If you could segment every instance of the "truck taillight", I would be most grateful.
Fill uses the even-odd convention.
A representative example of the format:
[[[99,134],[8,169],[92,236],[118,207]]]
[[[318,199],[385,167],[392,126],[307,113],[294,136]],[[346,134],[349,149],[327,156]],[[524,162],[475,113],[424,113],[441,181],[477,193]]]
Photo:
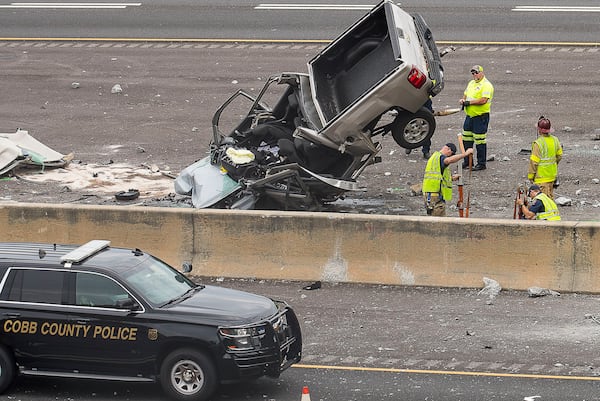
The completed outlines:
[[[416,88],[419,89],[424,85],[427,80],[427,76],[414,66],[411,69],[407,78],[410,83]]]

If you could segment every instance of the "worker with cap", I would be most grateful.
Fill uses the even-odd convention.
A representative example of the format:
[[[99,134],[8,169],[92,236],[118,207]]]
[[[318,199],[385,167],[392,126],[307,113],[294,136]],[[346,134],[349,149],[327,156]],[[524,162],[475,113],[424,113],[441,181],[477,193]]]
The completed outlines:
[[[449,168],[446,168],[451,164],[461,160],[469,155],[473,153],[473,148],[467,149],[464,153],[456,154],[457,149],[455,143],[447,143],[440,150],[433,153],[428,160],[425,171],[422,187],[426,211],[428,215],[435,216],[446,216],[446,211],[445,204],[452,199],[452,181],[458,179],[458,175],[452,176]]]
[[[554,199],[554,194],[553,190],[557,183],[558,169],[558,164],[562,158],[563,150],[560,142],[557,137],[550,134],[554,131],[548,118],[541,116],[538,120],[537,125],[538,137],[532,144],[532,149],[529,162],[528,179],[533,183],[540,187],[542,192],[552,199]]]
[[[486,135],[488,128],[490,117],[491,104],[494,93],[494,88],[491,82],[485,77],[482,65],[474,65],[470,70],[473,79],[468,84],[459,102],[464,110],[466,115],[463,125],[463,138],[464,144],[467,149],[471,148],[475,145],[477,157],[477,164],[473,167],[473,171],[486,170],[487,152]],[[462,167],[466,168],[468,163],[464,162]]]
[[[538,185],[534,184],[528,188],[528,197],[532,199],[531,205],[527,206],[523,199],[517,199],[517,202],[525,218],[526,219],[530,219],[554,221],[561,220],[560,214],[557,206],[554,200],[541,191],[541,189]]]

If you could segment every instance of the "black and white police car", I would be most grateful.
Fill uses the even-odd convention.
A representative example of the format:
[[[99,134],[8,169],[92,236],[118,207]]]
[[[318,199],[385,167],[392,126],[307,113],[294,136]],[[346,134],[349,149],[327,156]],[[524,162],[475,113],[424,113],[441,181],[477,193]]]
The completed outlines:
[[[168,397],[179,400],[208,400],[220,382],[265,376],[275,377],[301,359],[302,341],[299,322],[292,308],[284,302],[240,291],[212,286],[198,285],[166,263],[140,250],[110,247],[110,241],[94,240],[80,246],[33,243],[0,243],[0,393],[7,390],[18,374],[62,377],[132,381],[159,381]],[[191,266],[185,264],[184,272],[191,272]]]

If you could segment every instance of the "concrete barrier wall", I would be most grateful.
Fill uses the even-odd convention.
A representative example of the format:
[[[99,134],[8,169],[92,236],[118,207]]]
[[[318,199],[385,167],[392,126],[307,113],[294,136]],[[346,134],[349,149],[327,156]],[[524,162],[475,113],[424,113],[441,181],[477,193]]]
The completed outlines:
[[[570,292],[600,292],[600,246],[596,246],[600,228],[600,222],[527,222],[512,220],[472,219],[295,212],[203,210],[169,208],[85,206],[37,204],[9,204],[0,206],[0,241],[31,241],[80,244],[92,239],[109,239],[114,246],[139,248],[155,255],[178,268],[183,261],[192,261],[196,275],[313,281],[356,282],[427,286],[482,287],[484,277],[494,278],[505,288],[524,289],[535,286]]]

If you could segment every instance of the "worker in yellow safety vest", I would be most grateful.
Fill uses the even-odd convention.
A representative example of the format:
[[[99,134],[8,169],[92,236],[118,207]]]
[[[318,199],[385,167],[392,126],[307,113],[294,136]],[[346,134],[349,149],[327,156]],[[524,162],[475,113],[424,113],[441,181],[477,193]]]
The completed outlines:
[[[534,184],[529,187],[528,196],[533,199],[533,201],[530,206],[525,205],[524,199],[518,199],[517,202],[522,209],[523,214],[526,219],[530,219],[554,221],[561,220],[560,214],[557,205],[551,198],[541,191],[539,186]]]
[[[492,100],[494,93],[494,88],[491,82],[486,78],[481,65],[474,65],[470,70],[473,79],[469,82],[459,102],[465,113],[465,119],[463,125],[463,131],[462,135],[465,148],[472,148],[475,144],[477,159],[477,164],[473,167],[473,171],[486,170],[487,150],[486,136],[490,119],[490,112]],[[463,168],[467,167],[467,163],[463,163]]]
[[[529,163],[528,176],[529,180],[540,187],[542,192],[552,199],[554,199],[554,187],[557,186],[558,164],[562,158],[563,150],[560,142],[557,137],[551,134],[554,130],[552,129],[550,120],[542,116],[538,119],[537,128],[539,136],[532,144],[532,150]]]
[[[428,215],[435,216],[446,216],[445,203],[452,199],[452,181],[458,179],[458,175],[452,176],[449,168],[446,168],[451,164],[457,162],[473,153],[473,149],[469,149],[465,152],[460,154],[456,154],[456,145],[453,143],[446,143],[441,150],[433,153],[428,160],[425,171],[422,187],[426,211]]]

